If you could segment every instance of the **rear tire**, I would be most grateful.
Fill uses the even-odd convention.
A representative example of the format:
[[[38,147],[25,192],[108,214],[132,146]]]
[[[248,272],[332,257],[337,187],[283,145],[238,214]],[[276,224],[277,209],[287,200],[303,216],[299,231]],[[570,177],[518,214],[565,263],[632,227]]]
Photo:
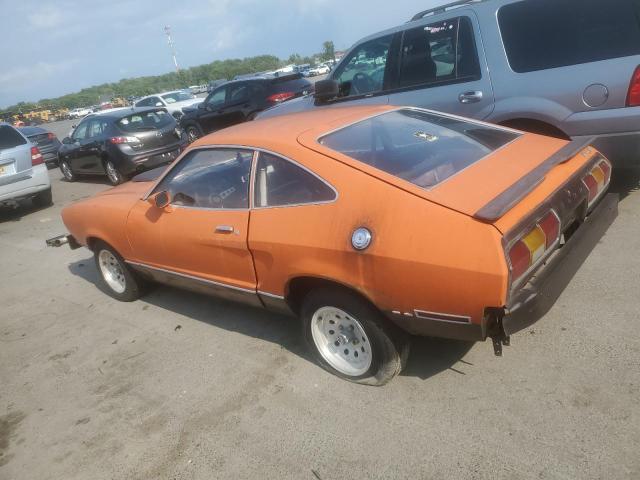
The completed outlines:
[[[143,293],[144,282],[133,272],[120,255],[110,246],[104,242],[98,241],[93,247],[95,264],[98,274],[98,285],[100,289],[112,297],[123,302],[130,302],[139,299]]]
[[[34,196],[32,200],[33,204],[37,207],[47,207],[53,205],[52,195],[52,191],[51,187],[46,190],[40,192],[35,196]]]
[[[64,176],[65,180],[69,182],[74,182],[77,178],[70,165],[68,161],[64,159],[60,159],[62,160],[59,160],[59,167],[63,176]]]
[[[115,186],[120,184],[124,182],[125,178],[123,174],[117,169],[111,160],[107,159],[104,162],[104,168],[110,183]]]
[[[329,372],[341,378],[355,383],[376,386],[383,386],[400,373],[407,359],[410,345],[408,336],[393,325],[374,307],[363,299],[353,294],[337,288],[323,288],[309,292],[303,302],[301,312],[304,339],[319,365]]]

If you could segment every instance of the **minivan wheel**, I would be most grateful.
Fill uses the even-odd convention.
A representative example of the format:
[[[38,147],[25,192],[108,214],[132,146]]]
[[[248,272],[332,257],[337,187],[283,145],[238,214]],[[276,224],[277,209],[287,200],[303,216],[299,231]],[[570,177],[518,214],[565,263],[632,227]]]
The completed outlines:
[[[324,288],[310,292],[303,302],[301,313],[305,341],[319,364],[326,370],[339,377],[355,383],[377,386],[381,386],[387,383],[400,373],[408,355],[409,342],[406,334],[390,324],[377,309],[364,300],[353,294],[337,288]]]
[[[98,274],[98,283],[101,290],[118,300],[125,302],[130,302],[138,299],[142,294],[142,282],[126,264],[123,258],[110,246],[103,242],[97,242],[94,246],[94,258]]]
[[[104,167],[108,178],[111,184],[115,186],[120,184],[124,182],[124,176],[120,173],[111,160],[106,160],[104,163]]]
[[[193,142],[202,136],[202,135],[199,128],[194,125],[188,125],[185,130],[187,137],[188,142],[191,143]]]
[[[76,176],[72,170],[70,165],[67,160],[60,160],[59,163],[59,167],[65,179],[69,182],[73,182],[76,180]]]

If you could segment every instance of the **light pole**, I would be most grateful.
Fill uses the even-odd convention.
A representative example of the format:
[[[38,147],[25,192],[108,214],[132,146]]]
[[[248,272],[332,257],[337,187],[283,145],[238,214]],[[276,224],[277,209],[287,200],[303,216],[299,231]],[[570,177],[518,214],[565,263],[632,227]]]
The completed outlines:
[[[171,28],[168,24],[164,27],[164,31],[167,37],[168,44],[172,55],[173,60],[176,70],[178,74],[180,70],[178,64],[175,50],[174,45],[171,34]]]

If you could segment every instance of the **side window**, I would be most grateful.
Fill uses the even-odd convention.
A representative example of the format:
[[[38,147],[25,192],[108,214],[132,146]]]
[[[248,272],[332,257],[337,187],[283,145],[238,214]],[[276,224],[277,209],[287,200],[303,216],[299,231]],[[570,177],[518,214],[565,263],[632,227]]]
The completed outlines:
[[[222,87],[210,94],[206,101],[205,101],[208,106],[215,107],[220,106],[225,103],[226,99],[226,95],[227,89],[226,87]]]
[[[253,154],[251,150],[229,149],[212,149],[210,150],[195,150],[183,158],[180,162],[162,181],[156,188],[154,192],[168,191],[172,205],[203,208],[247,209],[249,205],[249,183]]]
[[[149,107],[150,106],[162,106],[166,105],[164,103],[159,97],[155,96],[150,99]],[[159,104],[161,105],[158,105]]]
[[[326,202],[334,200],[336,196],[335,191],[313,174],[289,161],[271,154],[260,152],[255,178],[254,207],[271,207]]]
[[[404,32],[400,58],[400,68],[399,87],[406,87],[451,81],[470,80],[480,78],[481,74],[477,52],[475,45],[472,25],[469,17],[460,17],[408,30]]]
[[[152,101],[152,97],[141,100],[135,104],[137,108],[138,107],[143,107],[150,106]]]
[[[393,37],[393,34],[369,41],[357,47],[350,53],[349,57],[342,62],[333,77],[340,84],[340,96],[344,97],[374,93],[382,90],[384,86],[385,73],[389,51]]]
[[[77,126],[72,135],[72,139],[75,140],[82,140],[86,138],[87,138],[87,133],[88,129],[89,121],[85,121],[87,122],[82,122]]]
[[[101,136],[103,133],[105,125],[105,122],[99,119],[94,119],[89,122],[88,129],[88,133],[87,138],[93,138]]]
[[[245,83],[239,83],[235,84],[228,85],[226,103],[237,103],[249,98],[249,86]]]

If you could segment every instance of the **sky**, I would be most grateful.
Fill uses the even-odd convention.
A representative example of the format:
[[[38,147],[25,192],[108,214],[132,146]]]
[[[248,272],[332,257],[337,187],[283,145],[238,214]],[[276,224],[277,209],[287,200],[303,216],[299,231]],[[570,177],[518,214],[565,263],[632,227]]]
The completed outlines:
[[[164,32],[164,25],[171,26],[180,67],[189,67],[229,58],[239,58],[265,54],[286,58],[293,53],[307,55],[320,52],[324,41],[332,40],[338,50],[347,48],[360,38],[405,22],[416,12],[446,2],[438,0],[280,0],[0,0],[0,31],[3,37],[0,52],[0,108],[22,101],[35,101],[78,91],[83,88],[126,78],[167,73],[174,68]]]

